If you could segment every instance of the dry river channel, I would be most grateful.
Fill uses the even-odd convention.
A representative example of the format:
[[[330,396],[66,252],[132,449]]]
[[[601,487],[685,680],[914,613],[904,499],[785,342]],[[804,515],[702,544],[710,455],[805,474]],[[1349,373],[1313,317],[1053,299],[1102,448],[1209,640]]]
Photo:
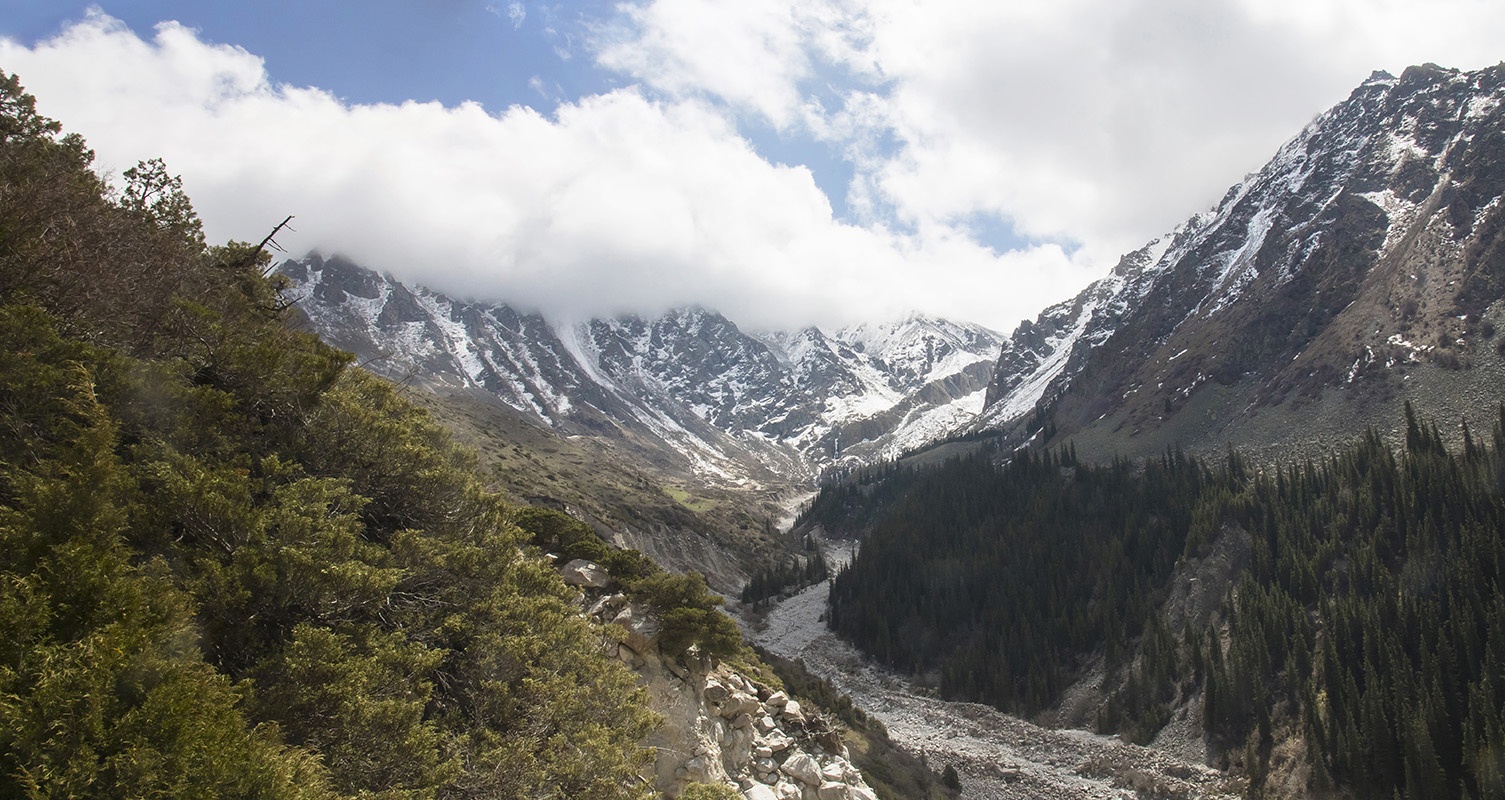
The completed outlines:
[[[962,798],[1193,798],[1233,796],[1237,788],[1224,774],[1163,752],[1083,731],[1047,729],[983,705],[940,700],[899,675],[876,664],[826,628],[823,618],[830,586],[825,581],[777,604],[760,624],[746,626],[750,638],[780,656],[799,659],[886,726],[892,739],[912,751],[923,754],[934,769],[953,764],[962,780]],[[851,544],[828,541],[824,550],[833,570],[852,558]]]

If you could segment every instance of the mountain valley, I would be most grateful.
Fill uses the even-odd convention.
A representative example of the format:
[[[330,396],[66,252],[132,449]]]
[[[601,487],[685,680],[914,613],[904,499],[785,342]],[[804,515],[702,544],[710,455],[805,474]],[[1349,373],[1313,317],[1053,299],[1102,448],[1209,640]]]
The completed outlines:
[[[513,796],[799,800],[1032,797],[1505,798],[1505,217],[1505,65],[1466,73],[1430,64],[1372,76],[1208,209],[1122,259],[1106,277],[1007,334],[924,314],[833,329],[751,330],[703,306],[578,320],[550,319],[502,301],[460,299],[318,252],[272,264],[262,243],[209,247],[177,179],[144,163],[118,192],[91,171],[92,152],[36,113],[14,77],[0,83],[0,325],[11,344],[0,356],[0,789],[49,784],[84,797],[101,789],[299,798]],[[722,603],[757,581],[767,592]]]

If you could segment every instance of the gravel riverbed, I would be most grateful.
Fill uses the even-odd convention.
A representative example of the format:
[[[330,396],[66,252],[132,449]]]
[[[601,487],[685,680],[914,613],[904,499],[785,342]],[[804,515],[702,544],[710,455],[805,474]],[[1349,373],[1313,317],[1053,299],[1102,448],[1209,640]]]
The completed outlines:
[[[782,657],[803,659],[808,669],[826,679],[886,726],[892,739],[916,753],[924,753],[934,769],[953,764],[962,778],[963,798],[1190,798],[1235,797],[1236,788],[1223,773],[1163,752],[1082,731],[1047,729],[983,705],[939,700],[911,684],[906,678],[877,665],[828,630],[821,618],[826,608],[830,584],[823,582],[777,604],[760,624],[746,628],[751,639]],[[851,544],[833,541],[825,551],[833,570],[852,556]]]

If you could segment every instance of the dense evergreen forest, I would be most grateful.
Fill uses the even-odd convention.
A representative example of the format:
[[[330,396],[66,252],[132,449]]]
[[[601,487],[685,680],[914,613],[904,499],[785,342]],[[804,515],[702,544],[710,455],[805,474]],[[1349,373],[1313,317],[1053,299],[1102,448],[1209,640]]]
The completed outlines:
[[[1174,452],[1139,464],[1082,465],[1071,452],[1020,452],[1001,467],[984,454],[923,473],[891,467],[823,492],[805,518],[833,522],[853,513],[873,524],[856,560],[833,581],[831,619],[835,629],[884,661],[912,671],[938,673],[941,692],[1028,714],[1054,703],[1088,657],[1098,652],[1123,680],[1098,717],[1101,726],[1147,742],[1166,721],[1174,699],[1201,693],[1210,738],[1250,775],[1252,795],[1260,795],[1273,746],[1284,740],[1303,744],[1313,791],[1352,790],[1365,797],[1505,798],[1505,414],[1489,441],[1479,442],[1466,430],[1462,452],[1448,453],[1435,426],[1407,415],[1407,447],[1398,454],[1373,434],[1324,460],[1253,471],[1234,453],[1215,466]],[[1227,594],[1220,625],[1170,630],[1161,611],[1177,561],[1204,556],[1218,536],[1247,536],[1251,562]]]
[[[239,244],[208,248],[181,185],[156,161],[126,172],[117,191],[94,174],[85,144],[38,114],[15,76],[0,75],[0,488],[0,797],[610,798],[643,796],[640,740],[655,722],[629,670],[603,655],[603,635],[572,606],[573,595],[541,558],[525,555],[530,536],[516,525],[517,512],[483,489],[470,455],[386,384],[350,366],[348,356],[286,326],[288,310],[265,271],[265,248]],[[684,642],[708,635],[704,584],[642,571],[643,591],[681,603]]]

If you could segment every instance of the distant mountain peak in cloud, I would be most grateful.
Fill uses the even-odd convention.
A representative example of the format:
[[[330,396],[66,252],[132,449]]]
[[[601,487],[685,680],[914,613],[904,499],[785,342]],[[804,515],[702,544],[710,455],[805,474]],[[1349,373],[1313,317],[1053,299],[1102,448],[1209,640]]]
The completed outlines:
[[[827,331],[817,328],[747,332],[716,311],[700,306],[677,307],[655,316],[628,315],[557,324],[499,303],[468,303],[367,270],[342,257],[311,256],[281,263],[277,270],[290,281],[289,294],[324,338],[357,354],[369,370],[444,392],[481,392],[535,424],[622,441],[652,451],[683,474],[738,485],[779,485],[810,480],[821,470],[837,464],[864,464],[891,457],[966,425],[980,409],[1003,336],[982,326],[915,313],[896,321],[858,325]]]

